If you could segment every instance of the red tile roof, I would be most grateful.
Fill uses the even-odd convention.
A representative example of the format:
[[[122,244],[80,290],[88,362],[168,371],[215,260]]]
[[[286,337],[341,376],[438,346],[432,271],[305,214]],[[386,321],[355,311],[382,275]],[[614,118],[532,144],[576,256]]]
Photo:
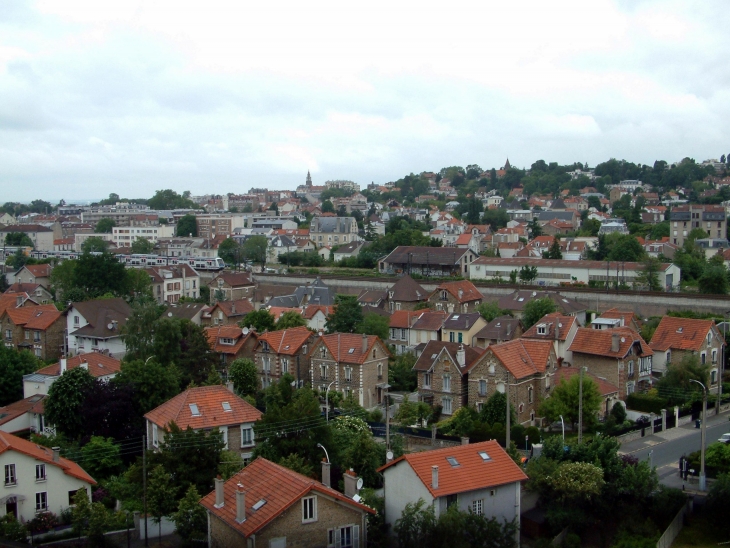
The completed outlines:
[[[332,306],[317,305],[309,304],[304,309],[303,314],[304,318],[309,320],[313,318],[318,311],[321,311],[326,317],[332,312],[333,308]]]
[[[118,373],[121,369],[121,361],[112,357],[98,352],[91,352],[72,357],[66,359],[66,369],[70,370],[80,366],[83,362],[87,364],[89,373],[94,377],[100,377]],[[50,365],[38,370],[36,373],[53,376],[61,376],[61,367],[60,362]]]
[[[483,295],[479,291],[473,283],[467,280],[463,280],[461,281],[441,283],[434,292],[435,294],[441,290],[445,290],[452,294],[460,303],[463,303],[472,301],[482,299]],[[461,296],[458,294],[461,289]]]
[[[664,316],[657,327],[651,339],[650,347],[654,350],[659,351],[665,351],[669,349],[698,351],[706,340],[708,334],[715,324],[712,320],[693,319]],[[716,332],[717,337],[721,337],[720,333]]]
[[[76,478],[91,484],[96,484],[96,481],[76,463],[60,456],[58,462],[53,461],[53,450],[43,447],[31,442],[8,433],[0,432],[0,454],[12,450],[22,453],[47,464],[61,468],[65,474]]]
[[[390,322],[389,326],[395,328],[411,328],[424,313],[422,310],[416,311],[399,310],[392,313],[390,317]]]
[[[340,363],[363,364],[367,359],[370,351],[377,343],[381,344],[387,355],[391,355],[387,348],[377,336],[343,333],[332,333],[334,334],[323,335],[320,339],[335,360]],[[363,353],[363,340],[366,339],[366,351]]]
[[[22,326],[26,329],[42,330],[46,330],[57,321],[62,318],[62,313],[53,305],[48,305],[30,306],[18,308],[11,308],[7,309],[7,315],[16,326]]]
[[[302,311],[298,308],[272,306],[268,308],[268,312],[274,317],[275,321],[278,321],[281,315],[287,312],[295,312],[302,315]]]
[[[267,460],[259,457],[224,483],[224,505],[220,508],[215,507],[216,495],[214,489],[199,502],[214,515],[223,520],[227,525],[247,538],[263,529],[286,510],[313,491],[335,499],[342,504],[350,507],[354,510],[374,514],[374,510],[356,502],[322,483]],[[246,520],[241,523],[236,522],[236,492],[242,486],[245,493]],[[265,503],[257,510],[253,511],[253,506],[264,499]]]
[[[599,391],[604,397],[619,393],[618,387],[604,379],[587,372],[583,375],[592,379],[597,384]],[[580,369],[576,367],[560,367],[556,370],[555,383],[553,384],[557,385],[564,380],[568,380],[572,377],[579,374]]]
[[[653,351],[638,333],[627,327],[620,327],[620,328],[597,330],[589,328],[579,328],[571,345],[569,350],[573,352],[602,356],[620,359],[625,357],[633,345],[638,342],[641,347],[641,356],[653,355]],[[619,336],[619,348],[617,352],[612,351],[612,344],[614,335]]]
[[[239,300],[225,301],[220,301],[216,303],[210,311],[212,317],[216,309],[223,311],[224,315],[229,318],[232,317],[243,316],[255,310],[254,307],[248,299],[237,299]]]
[[[491,350],[494,355],[517,380],[537,373],[542,373],[546,371],[547,363],[553,349],[552,342],[548,340],[515,339],[511,341],[489,346],[487,351]]]
[[[35,277],[49,277],[51,273],[51,266],[48,264],[39,264],[37,265],[26,265],[25,268],[27,270]]]
[[[306,343],[314,334],[305,327],[301,326],[299,327],[270,332],[259,335],[259,348],[265,341],[273,352],[279,354],[294,355],[298,352],[302,345]]]
[[[191,388],[169,400],[146,414],[145,418],[161,427],[165,427],[173,421],[182,429],[189,427],[195,430],[248,423],[253,423],[261,418],[262,413],[250,404],[221,385]],[[232,411],[227,411],[222,407],[222,402],[228,402]],[[195,403],[200,414],[194,416],[191,407]]]
[[[441,329],[445,320],[450,315],[444,311],[435,311],[425,310],[412,327],[413,329],[433,331]]]
[[[448,495],[525,481],[527,477],[523,471],[499,445],[495,440],[472,444],[407,454],[382,467],[377,471],[382,472],[394,466],[404,466],[406,462],[413,470],[434,498]],[[438,488],[432,488],[432,466],[438,466]],[[454,457],[459,464],[453,467],[446,458]],[[480,456],[480,452],[486,453],[488,457],[486,460]]]
[[[471,241],[473,235],[470,233],[466,233],[459,236],[454,243],[454,245],[468,245]]]
[[[633,324],[639,325],[639,319],[635,313],[631,311],[621,311],[616,308],[613,308],[606,311],[599,316],[602,318],[615,319],[619,319],[623,320],[623,327],[632,327]]]
[[[244,345],[248,337],[256,336],[251,332],[243,333],[243,329],[234,324],[206,328],[205,331],[208,342],[213,351],[220,354],[225,354],[236,355]],[[234,344],[229,344],[221,343],[221,339],[232,339]]]
[[[44,414],[44,406],[43,401],[47,396],[39,394],[36,394],[22,400],[17,401],[6,406],[0,408],[0,426],[9,422],[29,412],[40,414]]]
[[[21,306],[26,305],[30,306],[38,304],[29,297],[29,295],[25,292],[7,292],[0,295],[0,315],[9,309],[18,307],[18,297],[21,297]]]

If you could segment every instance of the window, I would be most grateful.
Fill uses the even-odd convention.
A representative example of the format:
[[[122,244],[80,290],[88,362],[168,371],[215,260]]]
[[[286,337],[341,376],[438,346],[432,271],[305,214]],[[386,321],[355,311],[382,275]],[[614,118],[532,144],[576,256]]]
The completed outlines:
[[[634,361],[632,360],[631,359],[628,363],[628,375],[629,377],[633,376],[634,372]]]
[[[546,326],[544,325],[539,325],[537,329],[537,333],[540,335],[545,335],[546,333]]]
[[[391,339],[395,339],[396,337],[396,330],[395,328],[391,328]]]
[[[463,341],[463,336],[462,332],[459,332],[458,335],[458,343],[462,343]]]
[[[24,336],[25,340],[30,340],[30,332],[29,330],[25,330],[24,332]]]
[[[443,413],[448,415],[452,414],[452,403],[451,398],[442,398],[442,411]]]
[[[327,351],[326,347],[323,346],[321,349],[321,358],[325,359],[327,356]]]
[[[4,466],[5,472],[5,482],[4,482],[6,486],[15,485],[16,483],[16,473],[15,464],[8,464]]]
[[[37,464],[35,468],[35,477],[36,481],[45,481],[46,479],[46,473],[45,464]]]
[[[443,376],[443,391],[446,392],[451,392],[450,375],[447,374]]]
[[[351,382],[352,380],[352,367],[348,366],[347,365],[344,369],[345,379],[346,382]]]
[[[241,447],[251,447],[253,444],[253,426],[249,426],[241,425]]]
[[[378,365],[378,379],[382,379],[383,375],[383,365],[384,364],[380,363]]]
[[[266,374],[270,372],[270,357],[266,356],[262,358],[263,370]]]
[[[40,348],[35,348],[34,351],[35,356],[40,358],[41,356],[42,358],[42,349]]]
[[[40,342],[41,340],[41,335],[40,331],[34,331],[34,341],[36,342]]]
[[[328,368],[329,367],[325,364],[321,364],[323,365],[320,365],[321,374],[321,378],[324,380],[327,380]]]
[[[158,428],[156,424],[152,424],[152,443],[154,447],[158,447],[159,443],[158,434]]]
[[[424,388],[431,388],[431,373],[424,373],[424,379],[423,384]]]
[[[287,374],[289,371],[289,360],[286,358],[282,358],[281,361],[281,370],[282,374]]]
[[[6,329],[5,334],[5,338],[8,340],[12,340],[12,332],[10,329]]]
[[[473,501],[472,506],[472,512],[476,515],[482,515],[483,513],[483,499],[477,499]]]
[[[302,522],[305,523],[313,522],[317,520],[317,500],[316,496],[314,497],[307,497],[302,499]]]
[[[458,496],[457,494],[453,494],[451,495],[447,495],[446,500],[447,508],[448,508],[458,503]]]
[[[406,329],[401,329],[401,339],[404,340],[406,339]]]
[[[712,352],[712,363],[717,363],[717,349],[713,349]]]
[[[666,354],[666,362],[668,365],[671,361],[671,351],[667,351]]]
[[[702,352],[701,355],[701,364],[704,365],[706,364],[706,352]]]
[[[196,403],[190,403],[189,406],[192,416],[197,417],[197,416],[201,416],[201,414],[198,407]]]
[[[35,496],[36,500],[36,504],[35,508],[36,512],[43,512],[47,510],[47,492],[38,492]]]
[[[629,395],[633,393],[634,391],[634,384],[633,382],[629,382],[628,384],[627,382],[626,389],[627,395]]]
[[[78,316],[74,316],[74,326],[78,326],[80,323],[80,317]]]
[[[454,333],[452,330],[449,334],[449,342],[454,342]]]
[[[717,370],[712,370],[711,375],[711,384],[715,384],[717,381]]]
[[[533,387],[529,386],[531,387],[528,387],[528,403],[533,403]]]
[[[480,396],[484,396],[486,395],[487,387],[487,381],[485,380],[479,380],[479,394]]]

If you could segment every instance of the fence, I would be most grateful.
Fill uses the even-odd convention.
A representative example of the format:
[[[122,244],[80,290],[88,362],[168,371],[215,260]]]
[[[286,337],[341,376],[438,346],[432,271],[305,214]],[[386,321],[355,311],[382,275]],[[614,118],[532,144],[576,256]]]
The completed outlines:
[[[689,502],[683,506],[669,525],[657,542],[656,548],[670,548],[672,544],[682,529],[684,524],[684,518],[686,513],[687,513]]]

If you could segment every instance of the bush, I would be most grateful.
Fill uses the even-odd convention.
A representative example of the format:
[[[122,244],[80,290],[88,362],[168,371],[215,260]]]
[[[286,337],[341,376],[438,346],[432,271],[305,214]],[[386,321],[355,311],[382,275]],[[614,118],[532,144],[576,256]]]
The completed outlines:
[[[27,529],[11,514],[7,514],[0,519],[0,538],[21,543],[27,543]]]
[[[667,399],[659,396],[653,396],[637,393],[632,393],[627,398],[626,402],[629,409],[637,411],[660,414],[662,409],[666,409],[668,405]]]
[[[43,533],[48,531],[55,527],[59,523],[56,515],[51,512],[44,512],[37,515],[35,518],[28,522],[28,529],[34,534]]]

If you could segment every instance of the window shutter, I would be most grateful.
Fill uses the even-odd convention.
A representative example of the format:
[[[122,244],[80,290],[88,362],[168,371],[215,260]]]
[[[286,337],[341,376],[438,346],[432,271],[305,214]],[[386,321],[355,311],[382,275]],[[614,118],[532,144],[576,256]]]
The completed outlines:
[[[339,528],[335,528],[335,547],[337,548],[341,548],[341,532]]]
[[[353,548],[359,548],[360,546],[360,526],[358,525],[354,525],[353,528],[353,533],[352,544]]]

